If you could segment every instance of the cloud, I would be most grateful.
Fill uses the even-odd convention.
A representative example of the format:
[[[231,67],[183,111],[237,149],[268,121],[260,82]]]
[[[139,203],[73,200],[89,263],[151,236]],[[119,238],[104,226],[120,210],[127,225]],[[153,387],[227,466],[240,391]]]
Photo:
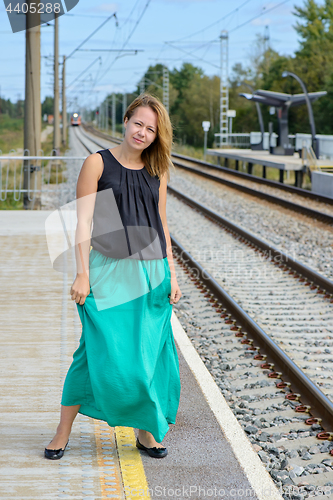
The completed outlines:
[[[252,25],[257,26],[263,26],[270,25],[271,23],[271,19],[269,18],[257,18],[251,22]]]
[[[96,11],[103,12],[114,12],[118,10],[119,6],[117,3],[106,3],[96,6],[94,10]]]
[[[175,3],[179,4],[202,3],[214,3],[218,0],[158,0],[162,3]]]

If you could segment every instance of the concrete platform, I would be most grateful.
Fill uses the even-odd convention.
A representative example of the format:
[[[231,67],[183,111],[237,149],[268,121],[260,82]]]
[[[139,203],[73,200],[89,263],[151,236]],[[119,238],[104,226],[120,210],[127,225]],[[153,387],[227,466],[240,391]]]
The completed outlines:
[[[106,423],[80,415],[75,420],[69,446],[61,460],[54,462],[44,459],[43,450],[53,436],[58,422],[62,385],[74,351],[78,345],[81,327],[75,304],[70,299],[69,292],[74,272],[73,263],[68,262],[68,274],[61,274],[51,268],[44,232],[44,221],[51,212],[0,211],[0,237],[2,256],[0,265],[1,279],[0,395],[1,442],[0,451],[0,496],[1,500],[18,499],[83,499],[87,500],[141,498],[197,499],[201,498],[278,500],[282,498],[216,385],[175,316],[172,320],[180,365],[182,391],[176,425],[172,425],[163,442],[170,452],[166,458],[157,460],[136,449],[134,442],[136,430],[126,427],[110,428]]]
[[[228,159],[232,159],[265,166],[276,168],[280,170],[287,170],[298,171],[304,169],[304,162],[296,152],[293,156],[275,155],[271,154],[267,151],[257,151],[249,149],[207,149],[207,155],[215,156]],[[333,167],[333,161],[317,159],[318,166],[327,167]]]
[[[333,199],[333,173],[313,171],[311,177],[312,184],[311,188],[314,193],[322,195]]]
[[[292,156],[285,156],[273,155],[266,151],[254,151],[250,149],[207,149],[207,155],[215,156],[227,159],[239,160],[248,163],[256,164],[279,169],[280,170],[289,170],[296,171],[303,170],[304,163],[297,153]]]

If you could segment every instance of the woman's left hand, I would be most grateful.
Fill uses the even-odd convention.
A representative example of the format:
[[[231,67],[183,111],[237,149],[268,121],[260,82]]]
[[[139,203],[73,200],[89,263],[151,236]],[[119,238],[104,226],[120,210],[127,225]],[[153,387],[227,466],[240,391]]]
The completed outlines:
[[[182,293],[177,282],[177,279],[175,278],[171,278],[171,289],[170,300],[170,304],[174,304],[178,302],[182,295]]]

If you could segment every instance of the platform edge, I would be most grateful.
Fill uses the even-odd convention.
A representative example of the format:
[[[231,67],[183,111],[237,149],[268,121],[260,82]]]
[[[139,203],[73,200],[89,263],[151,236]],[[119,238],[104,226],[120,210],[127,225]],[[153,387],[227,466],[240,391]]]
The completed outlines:
[[[189,339],[174,311],[173,310],[171,321],[174,338],[184,358],[196,379],[202,391],[205,398],[216,418],[239,463],[243,469],[247,478],[259,500],[283,500],[283,499],[272,479],[264,467],[259,457],[253,449],[251,444],[245,433],[227,403],[220,390]]]

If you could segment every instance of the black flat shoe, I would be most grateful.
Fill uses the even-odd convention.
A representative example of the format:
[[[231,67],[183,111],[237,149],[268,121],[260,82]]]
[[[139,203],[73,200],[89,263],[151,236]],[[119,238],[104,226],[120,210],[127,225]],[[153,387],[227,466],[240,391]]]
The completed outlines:
[[[158,458],[164,458],[168,453],[167,448],[163,447],[164,448],[159,448],[155,447],[149,448],[146,447],[140,443],[138,437],[136,440],[136,446],[138,449],[146,451],[151,457]]]
[[[45,448],[44,453],[45,458],[53,460],[61,459],[63,456],[66,448],[68,444],[68,441],[64,449],[52,450]]]

